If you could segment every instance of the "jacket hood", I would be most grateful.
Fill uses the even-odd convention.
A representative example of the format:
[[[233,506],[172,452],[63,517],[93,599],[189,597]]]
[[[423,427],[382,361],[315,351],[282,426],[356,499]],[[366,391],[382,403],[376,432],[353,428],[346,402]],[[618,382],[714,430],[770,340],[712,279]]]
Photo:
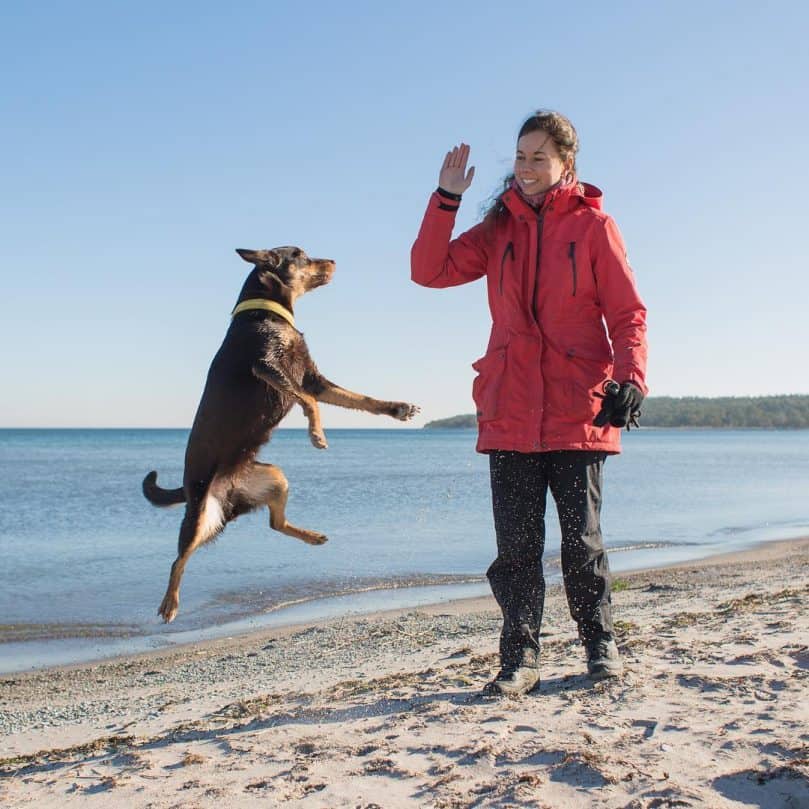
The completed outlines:
[[[597,210],[602,210],[603,192],[597,187],[591,184],[581,182],[576,184],[580,190],[579,196],[586,205]]]

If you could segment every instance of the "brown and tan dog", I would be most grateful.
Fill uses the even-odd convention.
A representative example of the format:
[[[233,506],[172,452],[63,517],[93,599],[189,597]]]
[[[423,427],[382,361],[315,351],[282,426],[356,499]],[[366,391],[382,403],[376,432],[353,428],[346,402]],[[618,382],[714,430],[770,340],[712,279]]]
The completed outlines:
[[[403,402],[381,401],[340,388],[321,375],[310,356],[302,334],[294,327],[293,304],[301,294],[330,282],[335,266],[332,260],[308,258],[300,248],[287,246],[268,250],[236,250],[242,258],[255,266],[242,287],[229,329],[211,365],[186,449],[183,486],[170,491],[157,486],[157,472],[151,471],[143,481],[143,494],[156,507],[186,503],[186,510],[180,530],[177,557],[172,566],[167,591],[158,611],[166,623],[173,620],[178,610],[180,581],[189,558],[198,547],[215,538],[232,519],[263,506],[269,507],[271,528],[315,546],[327,541],[326,535],[291,525],[284,516],[289,484],[280,468],[255,460],[258,451],[294,404],[300,404],[308,419],[310,440],[316,448],[326,448],[318,401],[408,421],[419,411],[416,406]]]

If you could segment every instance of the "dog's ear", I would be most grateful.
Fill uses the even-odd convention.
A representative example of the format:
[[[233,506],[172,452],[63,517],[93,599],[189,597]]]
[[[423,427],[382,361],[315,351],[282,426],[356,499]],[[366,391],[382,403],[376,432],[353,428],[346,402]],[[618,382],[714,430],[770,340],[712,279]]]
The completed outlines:
[[[269,265],[276,268],[280,263],[281,259],[280,255],[275,250],[258,250],[236,249],[236,251],[244,260],[257,266],[262,265]]]

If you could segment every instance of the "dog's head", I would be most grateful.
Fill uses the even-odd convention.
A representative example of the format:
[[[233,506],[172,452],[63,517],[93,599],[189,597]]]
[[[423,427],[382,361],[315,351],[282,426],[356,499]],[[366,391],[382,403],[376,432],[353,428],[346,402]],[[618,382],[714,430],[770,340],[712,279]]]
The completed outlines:
[[[293,246],[284,246],[266,250],[255,250],[237,249],[237,253],[246,261],[256,266],[245,284],[245,289],[253,282],[257,282],[271,292],[288,299],[290,304],[299,296],[317,287],[327,284],[332,278],[335,268],[335,262],[329,259],[309,258],[301,248]]]

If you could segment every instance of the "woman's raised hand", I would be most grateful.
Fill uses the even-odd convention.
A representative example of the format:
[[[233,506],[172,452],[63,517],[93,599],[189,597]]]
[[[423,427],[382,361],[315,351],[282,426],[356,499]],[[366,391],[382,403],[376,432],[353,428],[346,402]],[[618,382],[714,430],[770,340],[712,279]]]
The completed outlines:
[[[470,167],[468,173],[466,168],[470,150],[468,145],[462,143],[448,152],[443,163],[439,176],[439,187],[453,194],[462,194],[470,187],[474,174],[474,166]]]

